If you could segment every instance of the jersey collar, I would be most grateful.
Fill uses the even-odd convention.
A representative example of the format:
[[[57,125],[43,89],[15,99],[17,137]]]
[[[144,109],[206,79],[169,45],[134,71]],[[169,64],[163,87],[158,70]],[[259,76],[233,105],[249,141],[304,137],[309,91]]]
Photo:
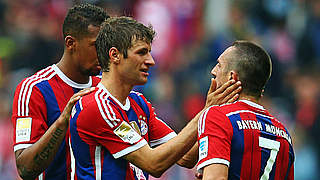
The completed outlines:
[[[53,64],[52,67],[57,74],[65,83],[74,88],[82,89],[91,87],[92,85],[92,79],[90,75],[89,79],[89,82],[85,84],[80,84],[75,82],[70,79],[60,70],[56,64]]]
[[[263,110],[264,110],[266,109],[262,106],[254,102],[247,100],[239,100],[239,101],[247,104],[253,107]]]
[[[109,96],[124,110],[127,111],[130,109],[130,101],[128,97],[127,96],[126,101],[125,105],[124,105],[117,100],[119,99],[117,99],[108,91],[104,85],[100,82],[97,86],[99,88],[103,89],[108,95]]]

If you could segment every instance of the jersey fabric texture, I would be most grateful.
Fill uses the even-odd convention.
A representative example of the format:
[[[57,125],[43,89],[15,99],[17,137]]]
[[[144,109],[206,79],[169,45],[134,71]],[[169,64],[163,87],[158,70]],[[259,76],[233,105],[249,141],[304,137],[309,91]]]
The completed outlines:
[[[81,98],[74,107],[70,124],[71,141],[72,153],[75,159],[72,159],[72,178],[76,179],[95,180],[101,179],[114,180],[139,180],[148,179],[148,174],[137,167],[130,163],[122,157],[142,147],[148,143],[152,147],[162,144],[176,136],[176,133],[157,117],[152,106],[141,93],[131,91],[124,106],[114,97],[107,90],[100,82],[95,91]]]
[[[204,111],[200,117],[198,125],[199,161],[197,165],[197,170],[200,171],[207,166],[214,163],[225,164],[228,168],[228,179],[257,179],[283,180],[285,179],[294,180],[294,153],[290,135],[284,126],[261,106],[250,101],[245,100],[241,100],[234,103],[217,106],[213,106]]]
[[[12,122],[14,126],[14,151],[26,148],[37,142],[47,130],[56,120],[60,115],[72,95],[84,88],[95,86],[99,83],[100,79],[92,76],[87,84],[79,84],[69,79],[55,64],[44,69],[25,79],[17,86],[14,97],[13,105]],[[68,131],[65,139],[60,146],[58,151],[53,161],[49,166],[38,178],[43,180],[60,179],[70,179],[70,168],[69,137],[69,133]]]

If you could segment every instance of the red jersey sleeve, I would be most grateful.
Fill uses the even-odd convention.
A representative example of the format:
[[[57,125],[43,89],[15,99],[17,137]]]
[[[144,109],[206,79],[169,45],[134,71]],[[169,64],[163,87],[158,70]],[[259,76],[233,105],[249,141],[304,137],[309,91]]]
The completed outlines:
[[[35,86],[30,87],[26,81],[27,80],[23,80],[17,87],[14,96],[12,111],[12,115],[11,119],[13,124],[14,130],[14,151],[28,147],[35,143],[45,133],[48,128],[46,121],[47,112],[46,108],[46,104],[44,99],[39,89]]]
[[[85,105],[77,118],[77,130],[81,139],[90,145],[101,145],[105,147],[114,157],[114,158],[118,158],[123,156],[138,149],[147,144],[146,140],[141,137],[129,124],[128,122],[124,120],[117,108],[108,100],[102,100],[98,98]]]
[[[159,118],[155,112],[155,110],[151,103],[141,94],[140,95],[143,99],[147,105],[150,113],[149,124],[149,142],[151,147],[155,147],[156,146],[164,143],[168,141],[177,135],[166,123]]]
[[[197,165],[197,170],[201,170],[205,166],[216,163],[225,164],[229,167],[230,161],[231,142],[232,136],[233,131],[232,126],[226,115],[219,111],[214,105],[213,107],[209,108],[201,114],[198,125],[198,132],[199,154],[199,161]]]

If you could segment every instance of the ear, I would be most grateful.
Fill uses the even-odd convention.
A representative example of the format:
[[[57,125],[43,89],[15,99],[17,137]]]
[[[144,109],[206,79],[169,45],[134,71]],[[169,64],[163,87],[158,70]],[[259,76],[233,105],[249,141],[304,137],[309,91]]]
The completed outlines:
[[[73,37],[69,35],[65,37],[65,45],[68,50],[73,50],[71,49],[75,48],[76,44],[76,39]]]
[[[229,80],[234,79],[232,80],[239,81],[239,76],[237,72],[233,70],[229,72]]]
[[[110,60],[111,63],[119,64],[120,62],[120,53],[118,49],[114,47],[110,48],[108,53]]]

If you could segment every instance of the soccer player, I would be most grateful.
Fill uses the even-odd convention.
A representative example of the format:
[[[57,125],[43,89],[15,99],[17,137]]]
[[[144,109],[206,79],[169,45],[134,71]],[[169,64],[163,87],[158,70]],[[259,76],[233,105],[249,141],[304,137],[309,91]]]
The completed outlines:
[[[14,126],[14,148],[16,159],[16,163],[19,174],[23,179],[63,179],[70,179],[70,172],[69,133],[68,129],[69,123],[69,119],[74,102],[86,92],[76,93],[82,89],[97,85],[100,79],[95,77],[101,70],[96,54],[95,41],[102,22],[109,17],[102,8],[87,4],[75,6],[69,10],[65,18],[63,26],[63,33],[65,45],[63,56],[58,63],[50,66],[25,79],[17,86],[14,98],[13,105],[12,122]]]
[[[266,83],[271,76],[272,66],[270,57],[264,49],[254,43],[246,41],[236,41],[233,45],[225,50],[218,59],[218,63],[213,69],[211,73],[215,76],[218,87],[229,79],[240,80],[243,88],[240,94],[239,100],[233,103],[210,107],[204,111],[200,117],[198,127],[199,161],[197,165],[197,170],[203,171],[203,179],[259,179],[264,180],[271,179],[282,180],[287,179],[291,180],[294,179],[294,153],[291,138],[286,128],[261,105],[258,103],[261,97]]]
[[[116,18],[109,18],[102,26],[96,41],[98,58],[103,71],[102,78],[95,91],[81,98],[74,107],[70,123],[71,145],[75,161],[72,162],[76,179],[103,179],[114,180],[129,179],[148,179],[148,173],[158,178],[167,169],[176,162],[180,165],[192,168],[196,163],[197,148],[193,148],[190,152],[186,154],[194,146],[197,136],[197,124],[199,115],[190,122],[178,135],[161,120],[157,116],[150,102],[140,93],[132,91],[133,86],[146,84],[149,73],[149,68],[156,64],[151,55],[151,45],[155,32],[151,27],[147,27],[128,17],[120,17]],[[230,81],[216,90],[214,81],[208,94],[207,106],[217,103],[235,100],[241,88],[235,81]]]

